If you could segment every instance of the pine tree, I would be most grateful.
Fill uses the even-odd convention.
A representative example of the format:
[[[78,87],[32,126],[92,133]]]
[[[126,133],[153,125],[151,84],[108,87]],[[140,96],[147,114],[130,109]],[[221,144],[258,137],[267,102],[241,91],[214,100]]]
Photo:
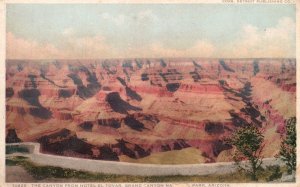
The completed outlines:
[[[288,173],[291,174],[293,170],[294,172],[296,169],[296,117],[292,117],[287,121],[286,128],[286,133],[285,137],[282,141],[281,144],[280,153],[281,159],[285,162],[287,167],[288,167]]]
[[[237,130],[232,134],[231,138],[226,141],[237,148],[236,149],[233,158],[237,165],[238,164],[239,168],[246,171],[246,172],[250,173],[252,180],[257,180],[257,172],[260,167],[262,163],[262,159],[261,154],[263,147],[263,143],[264,137],[260,131],[253,125],[251,124],[244,127],[242,127]],[[242,159],[243,160],[248,160],[250,164],[241,164]]]

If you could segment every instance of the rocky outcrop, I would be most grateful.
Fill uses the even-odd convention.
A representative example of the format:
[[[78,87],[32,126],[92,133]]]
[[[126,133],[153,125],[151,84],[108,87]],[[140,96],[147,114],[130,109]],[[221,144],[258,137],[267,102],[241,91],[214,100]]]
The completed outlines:
[[[167,66],[166,62],[162,59],[160,61],[161,68],[162,66],[163,68]]]
[[[122,139],[116,141],[118,141],[118,144],[117,144],[112,147],[119,149],[120,154],[123,154],[131,158],[138,158],[133,149],[132,151],[128,146],[132,145],[132,144]]]
[[[29,74],[28,77],[29,78],[31,82],[31,86],[34,88],[37,88],[37,85],[35,79],[35,78],[38,76]]]
[[[190,145],[186,143],[183,139],[180,139],[176,141],[173,143],[173,150],[180,150],[184,148],[190,147]]]
[[[30,114],[36,117],[42,118],[43,119],[50,119],[52,115],[52,112],[47,109],[43,107],[39,107],[37,108],[30,108]]]
[[[166,86],[168,91],[173,92],[177,91],[180,86],[180,83],[168,83]]]
[[[143,73],[141,76],[141,80],[144,81],[148,81],[149,79],[148,74],[147,73]]]
[[[87,122],[84,122],[79,125],[83,130],[88,131],[92,131],[93,125],[93,123],[89,121],[85,121]]]
[[[282,84],[281,86],[282,90],[290,92],[296,92],[296,83],[292,83],[290,84]]]
[[[233,111],[229,111],[229,113],[231,116],[231,120],[233,125],[237,127],[243,127],[247,125],[249,125],[248,121],[241,117],[240,116],[239,114]]]
[[[135,60],[136,66],[138,69],[142,69],[144,64],[141,60],[137,59]]]
[[[76,156],[86,158],[92,158],[93,154],[92,150],[93,146],[78,138],[75,132],[73,132],[67,129],[63,129],[53,134],[43,136],[40,138],[36,140],[40,143],[41,143],[41,148],[42,152],[46,152],[59,155],[63,155],[70,154],[70,152],[75,154]]]
[[[36,89],[24,89],[19,92],[19,97],[23,99],[29,103],[29,104],[33,106],[40,107],[41,105],[38,98],[39,98],[40,94],[40,91]]]
[[[119,158],[116,152],[113,151],[112,148],[108,147],[110,146],[105,145],[99,148],[100,154],[98,158],[102,160],[115,161],[119,161]]]
[[[196,70],[195,68],[195,70],[189,73],[193,79],[195,83],[196,82],[199,82],[201,80],[201,76],[200,75]]]
[[[224,126],[225,125],[219,122],[209,122],[205,124],[205,131],[210,134],[223,134],[225,130],[225,129],[230,130],[228,127]]]
[[[228,66],[225,62],[224,60],[220,60],[219,62],[223,69],[229,72],[236,72]]]
[[[39,101],[40,91],[36,89],[24,89],[19,92],[19,97],[23,99],[29,103],[29,104],[33,106],[34,107],[30,108],[30,114],[36,117],[44,119],[50,119],[52,115],[52,112],[46,108],[41,105]]]
[[[262,127],[262,121],[266,118],[259,112],[258,107],[253,101],[251,96],[252,92],[252,87],[250,82],[245,82],[245,83],[242,89],[238,90],[236,90],[230,87],[229,86],[226,82],[220,82],[220,83],[225,92],[225,94],[230,101],[231,99],[231,102],[239,102],[239,99],[233,99],[233,97],[238,98],[240,98],[242,102],[243,100],[244,106],[244,107],[240,109],[240,112],[229,111],[233,125],[237,127],[242,127],[248,125],[254,125],[258,127]]]
[[[24,114],[29,113],[29,108],[26,108],[26,109],[21,106],[6,106],[6,111],[9,113],[13,113],[17,114],[21,116],[26,115]]]
[[[134,118],[134,116],[130,115],[131,116],[126,116],[126,118],[124,120],[125,125],[126,125],[132,129],[137,131],[141,131],[145,129],[145,128],[144,124]]]
[[[14,95],[14,91],[12,87],[8,87],[7,89],[6,87],[6,97],[9,98],[13,96]]]
[[[136,144],[132,143],[129,142],[123,139],[119,139],[117,144],[113,145],[112,146],[114,150],[118,150],[119,155],[125,155],[131,158],[137,159],[138,158],[142,158],[150,155],[151,151],[150,149],[146,150],[140,146]]]
[[[141,111],[142,109],[138,107],[133,106],[128,103],[121,98],[118,92],[112,92],[108,94],[107,93],[106,100],[109,104],[112,109],[116,112],[123,114],[127,114],[129,110],[136,111]]]
[[[197,68],[198,68],[202,69],[202,66],[196,62],[194,61],[193,60],[193,65]]]
[[[98,125],[104,126],[108,126],[114,128],[120,128],[121,126],[121,119],[109,118],[107,119],[98,119]]]
[[[222,151],[227,150],[232,148],[232,146],[228,144],[223,141],[219,140],[217,140],[213,142],[212,145],[212,151],[214,156],[217,157]]]
[[[44,79],[45,80],[46,80],[53,85],[60,88],[64,88],[64,86],[57,85],[54,81],[46,77],[46,76],[45,72],[41,71],[40,77]]]
[[[139,101],[143,100],[142,99],[142,97],[135,91],[130,88],[131,87],[126,86],[125,91],[126,89],[126,95],[132,99]]]
[[[84,99],[90,98],[91,97],[95,95],[100,89],[101,88],[99,83],[97,81],[96,76],[89,73],[88,72],[88,76],[87,81],[90,83],[86,85],[88,86],[84,86],[82,81],[78,75],[73,73],[72,73],[68,75],[73,81],[77,86],[77,89],[76,94],[80,97]]]
[[[123,86],[127,86],[126,81],[123,79],[119,77],[117,77],[117,79]]]
[[[59,89],[58,92],[58,96],[62,98],[68,98],[72,96],[75,92],[75,89]]]
[[[222,89],[221,88],[218,84],[203,84],[197,85],[185,84],[181,84],[179,89],[181,90],[179,91],[185,92],[202,93],[223,93]]]
[[[18,137],[18,136],[15,129],[8,129],[7,132],[5,142],[8,143],[18,143],[23,141]]]

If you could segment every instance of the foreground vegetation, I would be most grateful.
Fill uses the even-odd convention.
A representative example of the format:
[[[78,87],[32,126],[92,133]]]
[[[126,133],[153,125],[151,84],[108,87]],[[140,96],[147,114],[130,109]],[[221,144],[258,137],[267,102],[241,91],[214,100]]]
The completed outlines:
[[[257,176],[257,172],[258,172],[262,163],[262,158],[261,153],[262,153],[264,137],[261,131],[253,124],[237,129],[232,136],[228,141],[230,144],[235,146],[236,148],[235,153],[233,156],[234,161],[238,164],[239,168],[250,174],[253,181],[257,181],[258,180]],[[240,162],[246,158],[250,163],[245,166],[241,166]]]
[[[281,158],[286,164],[288,171],[289,174],[296,171],[296,137],[296,117],[295,117],[288,119],[286,126],[286,130],[285,137],[282,141],[279,155],[281,156]]]
[[[25,157],[21,156],[18,156],[6,159],[6,166],[21,166],[37,181],[41,180],[46,181],[50,178],[70,179],[70,180],[74,179],[79,180],[83,182],[252,182],[250,176],[246,172],[242,171],[237,171],[233,173],[221,175],[215,175],[193,176],[183,176],[179,175],[173,176],[141,176],[119,175],[107,174],[95,173],[70,169],[60,168],[62,167],[46,166],[38,165],[32,162]],[[265,169],[261,168],[257,171],[257,182],[267,182],[275,180],[281,177],[283,172],[286,172],[286,167],[272,166]]]
[[[233,159],[239,167],[242,170],[250,175],[253,181],[258,181],[258,173],[261,168],[263,161],[262,151],[264,147],[264,136],[261,130],[254,124],[248,124],[250,125],[243,126],[234,131],[231,137],[227,138],[226,141],[228,144],[232,145],[236,148],[233,157]],[[293,118],[288,119],[285,127],[285,133],[284,137],[281,142],[280,152],[277,156],[281,158],[285,162],[288,174],[291,174],[296,171],[296,117],[291,117]],[[280,171],[278,167],[274,170],[275,173],[267,180],[273,180],[274,176],[276,178],[280,176]],[[250,163],[243,166],[239,163],[244,160],[248,160]]]

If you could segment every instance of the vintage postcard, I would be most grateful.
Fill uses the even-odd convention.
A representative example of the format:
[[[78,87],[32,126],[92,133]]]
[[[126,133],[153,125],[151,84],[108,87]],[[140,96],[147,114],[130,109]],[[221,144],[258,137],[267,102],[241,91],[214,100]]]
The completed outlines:
[[[225,187],[242,185],[297,186],[297,139],[296,124],[299,124],[296,112],[297,78],[296,27],[296,0],[221,0],[211,2],[203,1],[181,2],[130,2],[126,1],[110,2],[92,2],[66,1],[62,3],[46,1],[5,1],[1,4],[3,15],[3,63],[1,68],[3,81],[3,107],[2,168],[3,173],[0,185],[18,187],[170,187],[175,186],[204,187]]]

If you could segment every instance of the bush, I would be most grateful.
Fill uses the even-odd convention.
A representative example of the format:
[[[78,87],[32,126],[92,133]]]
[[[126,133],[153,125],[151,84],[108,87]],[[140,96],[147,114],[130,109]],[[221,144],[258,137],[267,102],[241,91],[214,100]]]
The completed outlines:
[[[282,177],[282,172],[280,170],[280,166],[276,165],[274,166],[268,166],[267,169],[268,170],[272,171],[272,174],[265,180],[269,181],[273,181]]]

